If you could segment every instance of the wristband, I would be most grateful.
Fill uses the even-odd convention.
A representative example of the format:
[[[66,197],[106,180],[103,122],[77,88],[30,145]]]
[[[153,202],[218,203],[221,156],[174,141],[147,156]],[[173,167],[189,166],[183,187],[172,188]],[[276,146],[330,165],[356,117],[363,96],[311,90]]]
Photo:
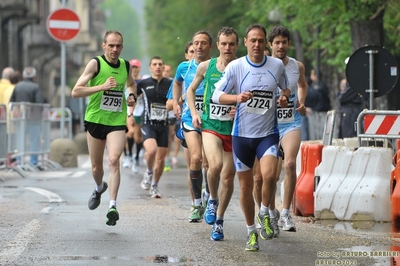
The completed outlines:
[[[130,93],[128,96],[128,97],[133,96],[133,97],[136,103],[137,99],[137,98],[135,94],[134,93]]]

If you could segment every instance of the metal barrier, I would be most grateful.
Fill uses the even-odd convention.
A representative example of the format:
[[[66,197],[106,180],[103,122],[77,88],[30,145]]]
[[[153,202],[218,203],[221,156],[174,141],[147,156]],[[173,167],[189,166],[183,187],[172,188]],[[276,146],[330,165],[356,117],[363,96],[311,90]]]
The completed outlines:
[[[326,111],[317,112],[319,111],[312,111],[308,116],[308,134],[309,140],[322,140],[323,138],[324,126],[325,124],[327,113]]]
[[[10,103],[9,106],[8,119],[7,164],[7,168],[17,171],[22,177],[26,177],[25,171],[37,171],[45,169],[58,169],[63,168],[58,164],[49,160],[47,156],[50,152],[50,123],[49,116],[50,104],[38,104],[24,102],[20,103]],[[27,156],[31,157],[29,161],[27,161]]]
[[[2,169],[6,167],[7,163],[7,118],[6,114],[7,114],[5,105],[1,104],[0,107],[0,169]],[[0,180],[2,180],[1,177]]]
[[[48,119],[51,124],[57,123],[60,129],[61,121],[62,108],[50,108],[49,112]],[[70,109],[66,107],[65,110],[65,115],[64,113],[65,122],[67,122],[67,133],[68,131],[67,137],[72,140],[73,138],[73,132],[72,113]],[[61,138],[64,134],[60,134],[59,138],[60,137]],[[53,139],[53,136],[51,136],[51,139]]]
[[[332,141],[335,127],[336,119],[336,111],[334,110],[332,110],[327,112],[324,130],[322,139],[323,141],[323,145],[332,145]]]
[[[376,110],[375,111],[369,110],[363,110],[359,115],[357,119],[357,132],[358,144],[360,148],[362,145],[362,139],[370,138],[374,139],[378,138],[387,139],[400,139],[400,111]],[[364,130],[362,129],[364,125]]]

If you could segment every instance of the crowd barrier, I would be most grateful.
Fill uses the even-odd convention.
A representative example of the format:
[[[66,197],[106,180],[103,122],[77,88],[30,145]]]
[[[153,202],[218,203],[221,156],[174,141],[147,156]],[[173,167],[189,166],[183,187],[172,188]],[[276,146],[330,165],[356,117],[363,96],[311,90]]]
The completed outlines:
[[[336,113],[334,109],[326,113],[322,137],[322,143],[319,141],[302,141],[299,154],[296,159],[297,164],[296,165],[300,170],[296,170],[298,176],[292,202],[293,210],[294,214],[300,216],[314,216],[314,176],[315,178],[314,172],[316,167],[321,163],[322,157],[322,150],[325,145],[330,145],[332,144],[336,118]],[[284,182],[282,182],[281,189],[281,195],[284,195]]]
[[[62,113],[62,108],[50,108],[49,113],[48,119],[52,125],[51,128],[54,128],[55,125],[59,129],[62,121],[61,117]],[[69,108],[65,108],[64,112],[64,121],[66,126],[65,130],[68,132],[66,132],[67,138],[68,138],[72,140],[73,138],[73,130],[72,117],[72,113],[70,109]],[[62,135],[60,129],[60,136],[58,137],[64,136],[65,131]]]
[[[392,162],[394,145],[387,145],[387,139],[400,139],[400,111],[373,111],[365,110],[357,118],[357,137],[358,147],[354,148],[354,141],[348,146],[325,146],[322,151],[322,160],[320,164],[315,170],[314,214],[317,219],[362,220],[368,220],[386,222],[400,220],[400,189],[395,186],[400,179],[400,161],[394,169]]]
[[[17,171],[22,177],[26,177],[26,171],[36,171],[48,169],[53,169],[57,170],[63,168],[57,163],[52,161],[47,158],[50,152],[51,132],[50,106],[49,104],[39,104],[22,102],[20,103],[10,103],[7,115],[6,135],[7,142],[5,168]]]
[[[0,169],[6,167],[7,159],[7,118],[6,114],[7,114],[6,110],[6,106],[2,104],[1,106],[0,104]]]

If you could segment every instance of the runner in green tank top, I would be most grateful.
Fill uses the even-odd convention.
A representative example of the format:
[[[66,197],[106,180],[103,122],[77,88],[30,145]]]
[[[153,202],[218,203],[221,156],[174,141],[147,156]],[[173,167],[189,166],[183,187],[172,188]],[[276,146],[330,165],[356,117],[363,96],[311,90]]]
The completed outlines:
[[[90,210],[96,209],[100,205],[101,195],[108,189],[108,184],[103,181],[104,172],[103,165],[103,158],[106,145],[108,154],[110,188],[109,192],[110,196],[110,201],[106,224],[114,227],[119,219],[119,214],[116,208],[116,200],[120,183],[120,157],[123,151],[125,144],[126,121],[127,105],[134,107],[136,100],[136,84],[131,74],[131,68],[128,62],[118,57],[123,49],[123,37],[119,32],[113,31],[107,31],[104,36],[102,47],[104,51],[104,55],[91,59],[86,66],[84,71],[76,83],[72,91],[72,98],[89,97],[91,98],[86,110],[85,121],[85,129],[87,132],[87,140],[90,158],[92,165],[92,174],[96,185],[95,189],[89,199],[88,206]],[[129,97],[125,100],[124,91],[126,85]]]
[[[210,60],[206,73],[204,77],[205,82],[204,93],[204,107],[203,112],[201,117],[202,123],[202,130],[211,130],[223,135],[230,135],[232,129],[233,123],[233,119],[229,115],[232,106],[216,104],[212,103],[211,98],[215,88],[214,84],[220,80],[222,73],[217,68],[217,57]]]
[[[210,101],[215,87],[214,85],[221,77],[228,63],[235,59],[239,41],[237,32],[233,28],[225,27],[218,32],[217,39],[217,46],[220,52],[219,57],[200,63],[197,69],[195,78],[187,91],[187,100],[192,116],[192,124],[198,128],[202,128],[202,138],[204,154],[209,164],[209,168],[207,172],[207,176],[210,195],[209,196],[206,210],[204,215],[204,219],[208,224],[213,225],[211,233],[211,239],[215,241],[224,239],[223,226],[224,214],[231,198],[234,187],[234,179],[235,173],[232,152],[232,138],[231,134],[232,126],[232,119],[229,114],[230,109],[234,106],[215,104]],[[198,86],[204,80],[205,84],[204,93],[204,107],[201,119],[195,107],[195,92]],[[219,185],[221,179],[221,187]]]

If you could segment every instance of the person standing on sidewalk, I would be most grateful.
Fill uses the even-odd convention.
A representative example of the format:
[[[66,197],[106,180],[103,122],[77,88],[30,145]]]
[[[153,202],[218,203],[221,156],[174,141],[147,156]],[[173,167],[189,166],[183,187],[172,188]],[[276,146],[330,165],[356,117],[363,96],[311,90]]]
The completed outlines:
[[[158,184],[164,170],[166,156],[168,151],[169,137],[168,114],[166,107],[167,95],[172,79],[164,78],[162,74],[163,73],[164,63],[161,57],[155,55],[150,61],[150,67],[151,77],[140,81],[137,85],[138,91],[138,96],[143,95],[145,105],[142,117],[142,133],[144,141],[143,144],[146,151],[145,156],[147,167],[141,185],[142,189],[149,190],[152,198],[160,198],[161,194],[159,193]]]
[[[92,165],[92,174],[96,185],[95,189],[89,199],[88,206],[90,210],[96,209],[100,205],[101,195],[107,190],[108,185],[103,179],[104,174],[103,161],[104,152],[106,146],[108,153],[108,161],[110,173],[109,179],[110,193],[110,201],[106,224],[114,227],[119,219],[119,214],[116,208],[116,204],[117,196],[120,184],[120,160],[126,141],[125,134],[127,130],[126,126],[127,112],[127,106],[134,106],[136,101],[136,84],[131,74],[131,67],[129,62],[119,57],[123,47],[123,38],[120,32],[114,31],[107,31],[104,36],[102,46],[104,54],[91,59],[86,66],[84,71],[77,81],[72,91],[72,97],[76,98],[89,96],[89,103],[86,109],[85,118],[85,131],[87,131],[87,140],[90,158]],[[124,93],[125,85],[128,91],[128,97],[126,100]]]
[[[232,139],[233,155],[240,186],[240,202],[245,218],[248,234],[245,251],[259,251],[257,227],[254,220],[255,214],[255,205],[253,195],[253,166],[256,154],[259,160],[263,180],[262,195],[262,205],[257,217],[262,226],[260,234],[263,239],[267,240],[272,239],[274,233],[271,226],[268,206],[276,188],[276,172],[278,157],[279,132],[277,122],[277,104],[283,107],[287,106],[288,99],[290,92],[284,66],[281,60],[270,57],[264,55],[266,40],[266,29],[260,24],[253,24],[247,27],[244,42],[247,49],[247,55],[230,62],[227,66],[221,80],[215,84],[215,90],[212,97],[214,103],[226,105],[237,104],[232,133]],[[282,92],[277,102],[276,92],[279,88]]]
[[[238,34],[233,28],[228,27],[224,27],[218,32],[217,39],[217,47],[220,53],[219,57],[208,60],[199,64],[197,69],[195,78],[187,90],[187,100],[192,116],[192,124],[197,128],[202,129],[202,137],[204,153],[209,165],[207,176],[210,193],[204,215],[204,219],[207,224],[213,225],[211,235],[211,239],[215,241],[223,240],[224,236],[223,229],[224,214],[230,201],[234,188],[234,179],[235,173],[232,154],[232,138],[231,134],[233,121],[229,114],[233,105],[222,105],[213,103],[211,99],[212,94],[215,88],[214,84],[219,81],[228,63],[235,59],[239,41]],[[204,109],[201,118],[196,109],[195,102],[195,96],[196,90],[203,80],[205,85],[204,92]],[[221,188],[218,187],[221,180]]]
[[[15,85],[13,92],[10,98],[10,102],[25,102],[43,104],[45,101],[43,97],[42,90],[39,85],[35,81],[37,73],[36,68],[29,66],[24,68],[22,76],[23,76],[23,80]],[[27,128],[29,133],[30,141],[30,150],[33,154],[30,155],[30,163],[35,166],[42,170],[41,166],[38,166],[38,154],[40,150],[40,134],[41,126],[37,119],[27,119]],[[41,117],[41,114],[34,114],[30,113],[27,115],[36,117],[37,116]]]

